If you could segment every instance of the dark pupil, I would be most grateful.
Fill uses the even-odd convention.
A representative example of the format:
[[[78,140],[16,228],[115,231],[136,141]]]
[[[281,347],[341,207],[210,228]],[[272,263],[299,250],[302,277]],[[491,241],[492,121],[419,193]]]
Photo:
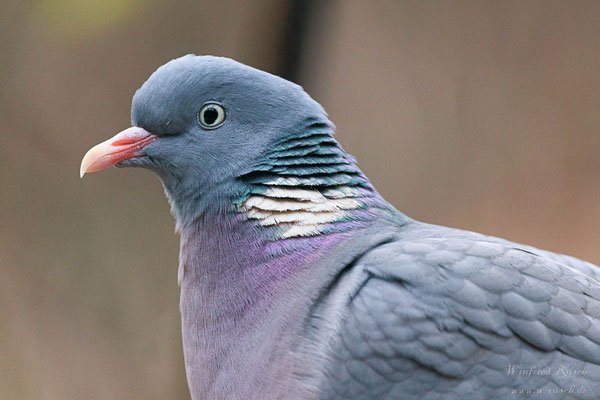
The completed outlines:
[[[218,116],[218,111],[214,108],[209,108],[204,111],[204,118],[205,122],[207,125],[211,125],[217,120]]]

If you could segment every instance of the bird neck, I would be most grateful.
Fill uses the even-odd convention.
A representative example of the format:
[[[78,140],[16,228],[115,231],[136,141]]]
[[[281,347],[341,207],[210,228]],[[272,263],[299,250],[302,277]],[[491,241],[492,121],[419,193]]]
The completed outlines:
[[[380,196],[356,164],[356,159],[345,152],[334,138],[334,127],[330,122],[316,119],[308,119],[299,132],[276,143],[260,162],[249,172],[237,179],[247,185],[247,193],[235,200],[236,211],[242,213],[250,220],[254,221],[268,233],[270,240],[280,240],[327,235],[338,232],[346,232],[363,227],[378,219],[395,219],[402,218],[401,214]]]
[[[180,282],[188,273],[185,268],[194,268],[193,274],[207,274],[200,279],[205,283],[215,279],[214,287],[226,277],[233,282],[244,282],[245,290],[257,299],[257,294],[267,292],[270,285],[311,264],[320,252],[335,243],[361,235],[364,230],[379,226],[401,225],[409,219],[384,200],[357,166],[355,158],[345,152],[334,138],[334,125],[325,118],[308,118],[289,135],[278,141],[250,167],[233,179],[209,190],[192,190],[182,202],[181,194],[175,203],[178,230],[181,234],[181,247]],[[197,208],[185,210],[181,204]]]
[[[233,177],[218,183],[206,184],[198,181],[194,186],[167,179],[163,183],[177,221],[178,230],[185,226],[191,226],[200,220],[217,216],[225,217],[233,215],[240,215],[256,225],[267,240],[273,241],[327,235],[333,233],[348,232],[370,224],[376,220],[395,221],[406,218],[380,196],[356,164],[356,159],[345,152],[334,138],[334,125],[324,117],[306,119],[288,135],[278,141],[245,170]]]

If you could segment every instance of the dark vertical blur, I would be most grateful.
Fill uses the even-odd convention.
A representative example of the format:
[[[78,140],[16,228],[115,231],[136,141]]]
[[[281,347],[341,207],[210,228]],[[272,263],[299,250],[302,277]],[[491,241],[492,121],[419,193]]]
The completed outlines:
[[[280,54],[281,59],[278,74],[282,77],[296,83],[301,83],[298,82],[300,70],[302,67],[302,59],[313,20],[313,15],[319,8],[323,7],[324,2],[316,2],[312,0],[291,0],[287,18],[287,26],[283,33],[284,38]]]
[[[0,399],[188,399],[181,349],[176,277],[178,240],[161,185],[150,172],[132,169],[111,170],[78,179],[79,161],[89,147],[128,126],[131,95],[155,68],[169,60],[187,53],[224,55],[301,83],[328,111],[344,148],[358,157],[359,164],[386,198],[414,218],[493,234],[582,257],[600,264],[600,57],[600,3],[591,1],[391,1],[308,1],[88,0],[4,0],[0,5],[0,317]]]

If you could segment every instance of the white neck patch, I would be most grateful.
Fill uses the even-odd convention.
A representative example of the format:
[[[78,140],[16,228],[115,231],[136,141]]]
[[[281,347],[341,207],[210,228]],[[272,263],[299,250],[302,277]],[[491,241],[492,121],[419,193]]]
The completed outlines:
[[[348,210],[360,208],[362,203],[355,198],[363,196],[359,191],[347,186],[339,186],[324,190],[315,190],[300,189],[289,187],[275,186],[267,188],[265,192],[260,194],[253,194],[238,207],[238,211],[245,212],[248,218],[256,220],[263,226],[280,226],[283,230],[281,238],[286,238],[310,236],[319,234],[325,225],[339,220],[345,217]]]

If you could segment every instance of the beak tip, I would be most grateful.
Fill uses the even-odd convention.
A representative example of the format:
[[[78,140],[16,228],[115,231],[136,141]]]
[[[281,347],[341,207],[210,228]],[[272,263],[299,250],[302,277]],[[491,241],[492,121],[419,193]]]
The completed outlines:
[[[89,166],[89,161],[87,164],[86,161],[87,153],[82,160],[80,167],[80,178],[83,178],[86,173]]]

